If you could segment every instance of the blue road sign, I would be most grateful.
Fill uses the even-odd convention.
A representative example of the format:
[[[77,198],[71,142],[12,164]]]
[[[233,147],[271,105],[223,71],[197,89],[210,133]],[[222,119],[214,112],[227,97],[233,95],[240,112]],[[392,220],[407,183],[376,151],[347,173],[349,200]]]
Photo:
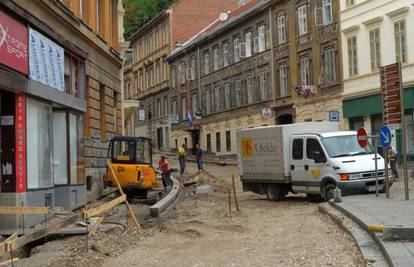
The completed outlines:
[[[380,134],[380,138],[381,144],[382,144],[384,148],[388,148],[391,144],[392,138],[391,130],[389,126],[383,126],[381,129]]]
[[[329,121],[332,122],[339,122],[340,120],[339,115],[339,111],[335,110],[329,110]]]

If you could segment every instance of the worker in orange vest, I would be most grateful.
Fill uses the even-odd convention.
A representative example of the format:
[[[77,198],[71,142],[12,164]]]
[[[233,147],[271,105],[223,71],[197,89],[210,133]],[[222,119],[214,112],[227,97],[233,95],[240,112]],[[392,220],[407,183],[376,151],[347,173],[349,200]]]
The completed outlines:
[[[165,155],[162,155],[160,160],[159,163],[159,169],[160,169],[163,180],[163,183],[165,190],[169,191],[171,188],[173,184],[173,183],[171,179],[171,168],[169,163]]]

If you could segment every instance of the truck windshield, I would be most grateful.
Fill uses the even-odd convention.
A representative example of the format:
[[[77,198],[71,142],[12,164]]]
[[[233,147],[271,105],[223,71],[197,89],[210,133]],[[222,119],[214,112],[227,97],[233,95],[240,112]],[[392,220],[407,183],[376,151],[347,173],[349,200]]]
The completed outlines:
[[[338,157],[343,157],[368,154],[373,154],[374,152],[372,145],[368,141],[368,145],[364,148],[361,148],[358,143],[356,135],[345,135],[343,136],[338,136],[323,138],[322,142],[329,156],[333,158]]]

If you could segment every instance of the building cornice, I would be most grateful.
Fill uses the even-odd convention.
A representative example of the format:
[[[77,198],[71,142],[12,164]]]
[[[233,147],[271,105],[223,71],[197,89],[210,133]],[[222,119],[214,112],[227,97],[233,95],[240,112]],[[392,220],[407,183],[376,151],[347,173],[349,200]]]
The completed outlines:
[[[387,16],[394,20],[404,17],[408,14],[409,10],[409,6],[405,6],[405,7],[400,8],[396,10],[386,13]]]
[[[366,27],[371,28],[375,27],[381,24],[383,20],[383,16],[378,16],[376,17],[362,22]]]
[[[356,25],[352,26],[342,30],[342,33],[346,35],[350,35],[354,34],[358,32],[360,28],[360,25]]]

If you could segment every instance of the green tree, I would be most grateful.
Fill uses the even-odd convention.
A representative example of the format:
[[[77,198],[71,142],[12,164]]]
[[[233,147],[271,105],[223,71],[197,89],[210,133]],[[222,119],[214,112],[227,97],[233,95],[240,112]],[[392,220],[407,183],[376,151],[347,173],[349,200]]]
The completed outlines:
[[[124,23],[125,35],[124,37],[127,39],[135,32],[147,22],[151,19],[161,11],[171,5],[171,4],[177,0],[123,0],[123,4],[125,9]]]

